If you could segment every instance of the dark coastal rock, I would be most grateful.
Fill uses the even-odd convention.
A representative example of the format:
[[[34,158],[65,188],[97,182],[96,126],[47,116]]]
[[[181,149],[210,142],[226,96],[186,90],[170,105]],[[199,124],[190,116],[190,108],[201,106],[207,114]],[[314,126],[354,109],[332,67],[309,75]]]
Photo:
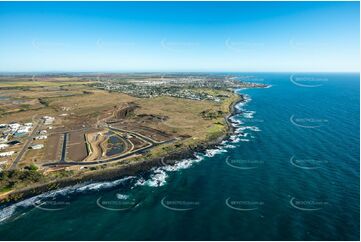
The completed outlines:
[[[166,164],[174,164],[178,161],[184,159],[195,158],[195,153],[202,153],[209,149],[215,148],[224,140],[234,133],[235,128],[231,124],[230,117],[236,113],[235,104],[245,101],[244,95],[240,95],[238,100],[231,104],[230,109],[230,114],[225,118],[228,128],[228,132],[212,140],[198,144],[194,147],[189,147],[185,150],[177,152],[169,153],[166,157],[142,161],[135,163],[93,172],[69,178],[62,179],[44,184],[42,184],[29,188],[22,189],[18,191],[13,192],[2,198],[0,198],[0,204],[10,203],[25,199],[43,193],[65,187],[84,183],[99,182],[114,180],[127,176],[132,176],[144,173],[155,167],[160,167]]]

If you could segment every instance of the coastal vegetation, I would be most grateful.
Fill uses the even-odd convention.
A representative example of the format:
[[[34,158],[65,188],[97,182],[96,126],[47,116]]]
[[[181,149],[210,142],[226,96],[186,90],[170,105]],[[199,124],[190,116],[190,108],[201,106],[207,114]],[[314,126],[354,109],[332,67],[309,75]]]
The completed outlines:
[[[33,132],[35,132],[35,124],[39,125],[35,135],[19,136],[16,141],[20,143],[10,147],[16,153],[12,157],[0,160],[5,165],[1,174],[0,194],[13,193],[22,189],[55,183],[66,180],[70,181],[92,176],[98,177],[112,169],[125,169],[130,165],[142,164],[162,158],[191,156],[195,150],[203,149],[222,140],[228,133],[230,128],[227,119],[232,111],[231,106],[242,99],[231,88],[242,87],[263,87],[252,84],[225,81],[216,77],[209,80],[202,77],[184,80],[184,77],[174,77],[168,79],[144,76],[138,77],[127,76],[124,81],[143,88],[125,90],[118,88],[121,80],[112,76],[101,82],[97,78],[85,76],[79,77],[58,77],[38,77],[39,81],[10,78],[0,85],[0,97],[4,97],[0,122],[4,124],[17,123],[35,122]],[[52,118],[51,125],[41,122],[43,116]],[[38,140],[34,138],[42,132],[45,139]],[[30,149],[26,144],[30,144],[38,149]],[[8,132],[6,128],[1,130],[4,134]],[[164,91],[164,86],[172,86]],[[20,116],[15,112],[21,112]]]
[[[28,169],[30,170],[7,170],[0,172],[0,192],[7,192],[14,189],[21,187],[24,187],[25,184],[30,185],[44,181],[44,175],[36,170],[32,169]]]

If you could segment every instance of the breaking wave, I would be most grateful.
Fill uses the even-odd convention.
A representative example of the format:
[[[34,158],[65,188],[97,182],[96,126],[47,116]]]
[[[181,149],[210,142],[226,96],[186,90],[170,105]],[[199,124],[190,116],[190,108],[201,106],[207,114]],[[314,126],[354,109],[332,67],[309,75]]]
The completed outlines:
[[[40,199],[59,196],[67,196],[72,194],[81,193],[92,191],[97,191],[116,187],[128,181],[131,189],[140,186],[159,187],[163,186],[167,183],[168,173],[177,171],[191,167],[192,165],[201,161],[206,157],[213,157],[219,154],[228,152],[227,149],[237,148],[231,143],[250,142],[249,138],[245,138],[250,134],[244,132],[245,130],[260,131],[259,127],[253,126],[241,126],[245,123],[237,118],[243,118],[252,119],[256,111],[248,111],[242,108],[252,99],[248,95],[244,95],[245,100],[235,105],[235,109],[241,112],[232,116],[229,119],[232,125],[237,128],[235,131],[235,135],[231,135],[228,140],[222,141],[220,145],[213,149],[208,149],[202,154],[198,153],[194,154],[195,158],[181,160],[171,165],[164,165],[164,166],[151,169],[147,175],[131,176],[116,180],[115,181],[103,182],[85,183],[67,187],[39,195],[11,205],[6,207],[0,207],[0,223],[14,217],[16,218],[15,214],[18,214],[18,210],[31,208]],[[127,199],[129,196],[118,192],[116,195],[118,199]]]
[[[96,191],[100,190],[114,187],[119,185],[126,181],[134,178],[134,176],[131,176],[113,181],[107,182],[85,183],[67,187],[52,191],[41,194],[24,200],[6,207],[0,207],[0,223],[5,221],[12,217],[16,213],[18,209],[34,208],[36,203],[42,199],[47,198],[54,198],[58,196],[66,196],[77,193],[81,193],[89,191]]]
[[[242,114],[244,118],[251,119],[255,116],[252,116],[257,112],[253,111],[244,111]]]
[[[158,187],[162,186],[166,184],[166,179],[168,176],[165,171],[159,168],[155,168],[157,169],[152,169],[152,173],[148,179],[141,177],[138,179],[133,187],[142,186]]]

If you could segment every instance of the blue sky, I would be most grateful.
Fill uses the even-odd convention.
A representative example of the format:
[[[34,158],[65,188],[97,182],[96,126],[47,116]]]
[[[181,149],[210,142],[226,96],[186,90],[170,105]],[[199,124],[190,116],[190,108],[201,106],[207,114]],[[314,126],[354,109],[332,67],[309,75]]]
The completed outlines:
[[[131,2],[0,2],[0,71],[123,71],[231,71],[240,72],[244,71],[289,72],[301,71],[324,72],[359,72],[360,43],[359,2]]]

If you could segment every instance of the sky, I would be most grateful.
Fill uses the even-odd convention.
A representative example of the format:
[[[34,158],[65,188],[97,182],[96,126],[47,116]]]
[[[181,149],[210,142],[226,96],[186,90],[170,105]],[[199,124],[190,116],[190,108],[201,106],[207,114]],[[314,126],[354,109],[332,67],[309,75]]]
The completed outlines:
[[[0,72],[39,72],[64,71],[75,72],[79,71],[92,72],[135,72],[162,71],[177,72],[186,71],[215,72],[359,72],[360,58],[360,10],[359,2],[0,2]]]

